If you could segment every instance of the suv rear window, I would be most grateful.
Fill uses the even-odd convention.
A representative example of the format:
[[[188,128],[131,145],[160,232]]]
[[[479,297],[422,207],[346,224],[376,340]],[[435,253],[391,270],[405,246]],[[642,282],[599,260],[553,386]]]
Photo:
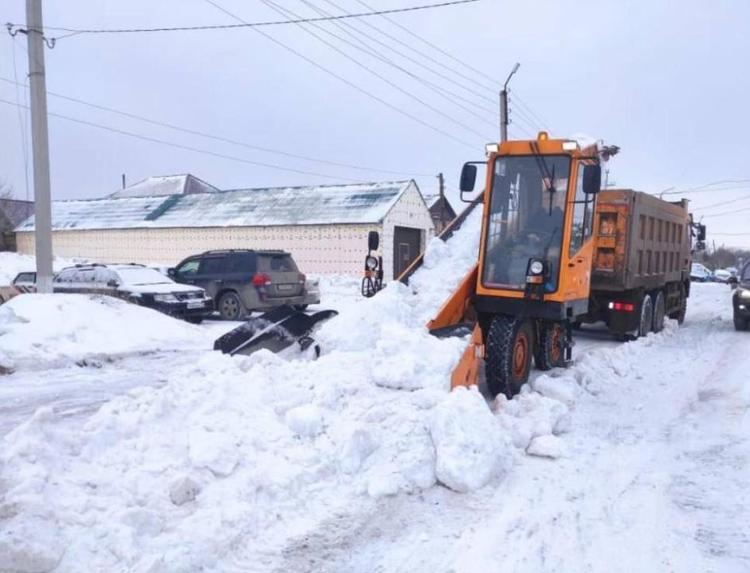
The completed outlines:
[[[298,270],[293,260],[289,254],[270,255],[265,254],[263,255],[259,255],[259,267],[261,271],[270,272],[294,272]]]

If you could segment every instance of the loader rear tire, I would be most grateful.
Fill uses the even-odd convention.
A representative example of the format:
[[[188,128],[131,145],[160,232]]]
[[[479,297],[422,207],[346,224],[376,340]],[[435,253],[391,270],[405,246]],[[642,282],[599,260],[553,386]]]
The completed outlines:
[[[493,397],[502,393],[509,399],[519,392],[522,386],[528,380],[531,364],[531,359],[534,349],[534,340],[532,324],[528,319],[503,315],[497,315],[491,320],[486,339],[486,378],[488,389]]]
[[[549,322],[545,321],[538,324],[539,332],[539,343],[534,354],[535,364],[538,370],[546,371],[553,368],[565,366],[566,331],[564,325],[560,322]]]

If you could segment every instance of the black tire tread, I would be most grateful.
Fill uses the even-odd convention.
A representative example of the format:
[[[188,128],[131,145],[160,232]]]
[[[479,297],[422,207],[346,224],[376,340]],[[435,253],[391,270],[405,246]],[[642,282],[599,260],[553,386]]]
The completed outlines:
[[[486,357],[485,361],[487,386],[493,397],[501,393],[510,399],[520,391],[520,387],[525,381],[515,387],[512,381],[512,356],[513,342],[517,332],[523,327],[525,320],[522,318],[503,315],[498,315],[492,319],[488,331],[486,341]],[[529,336],[530,341],[533,342],[533,337]]]

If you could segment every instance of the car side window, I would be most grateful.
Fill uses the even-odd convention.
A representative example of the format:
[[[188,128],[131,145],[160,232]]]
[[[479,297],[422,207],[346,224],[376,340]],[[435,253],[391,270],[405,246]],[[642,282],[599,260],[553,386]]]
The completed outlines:
[[[191,276],[197,274],[200,263],[199,259],[191,259],[182,264],[181,266],[176,269],[175,273],[179,275],[186,276]]]
[[[34,274],[32,273],[22,273],[18,275],[14,281],[14,283],[33,283],[34,281]]]
[[[60,283],[72,283],[75,272],[75,269],[68,269],[60,272],[60,274],[55,278],[55,282]]]
[[[236,253],[229,256],[226,272],[235,274],[240,273],[254,273],[256,269],[256,257],[254,253]]]
[[[204,275],[211,275],[223,273],[226,267],[225,263],[226,261],[225,257],[206,257],[200,261],[199,274]]]

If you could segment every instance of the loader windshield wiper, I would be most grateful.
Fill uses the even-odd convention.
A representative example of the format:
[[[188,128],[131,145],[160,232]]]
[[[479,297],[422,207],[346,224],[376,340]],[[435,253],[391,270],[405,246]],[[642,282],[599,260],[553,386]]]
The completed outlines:
[[[550,217],[552,214],[554,199],[553,201],[554,195],[557,191],[554,184],[555,178],[555,164],[552,165],[552,169],[550,170],[543,156],[539,151],[537,143],[532,141],[531,147],[537,166],[542,177],[542,181],[545,186],[545,191],[549,192],[549,203],[548,208]]]

